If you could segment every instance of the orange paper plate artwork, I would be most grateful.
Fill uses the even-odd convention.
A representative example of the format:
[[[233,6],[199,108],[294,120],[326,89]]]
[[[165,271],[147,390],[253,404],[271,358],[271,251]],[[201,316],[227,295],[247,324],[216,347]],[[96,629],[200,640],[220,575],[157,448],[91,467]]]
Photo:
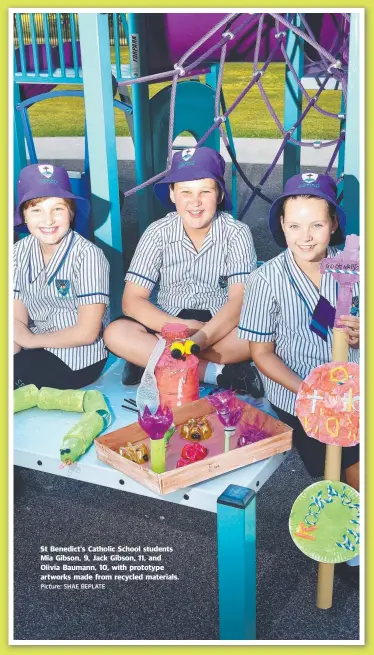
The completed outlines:
[[[359,404],[360,399],[359,378],[359,365],[352,363],[330,362],[314,369],[302,383],[297,396],[295,410],[305,431],[309,436],[329,445],[335,445],[344,447],[353,446],[359,443]]]

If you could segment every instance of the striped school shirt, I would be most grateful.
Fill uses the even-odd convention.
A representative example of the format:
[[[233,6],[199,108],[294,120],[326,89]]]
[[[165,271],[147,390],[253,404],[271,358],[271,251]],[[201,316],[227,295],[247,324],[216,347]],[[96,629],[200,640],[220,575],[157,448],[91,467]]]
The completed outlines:
[[[184,229],[183,221],[177,212],[173,212],[151,224],[142,235],[127,273],[125,279],[151,290],[159,283],[156,303],[159,308],[171,315],[176,316],[183,309],[209,310],[212,315],[216,314],[228,300],[228,287],[232,284],[245,282],[249,273],[255,269],[257,259],[251,232],[248,226],[233,219],[229,213],[218,212],[213,220],[211,228],[205,237],[201,250],[197,251]]]
[[[256,342],[275,342],[275,352],[286,365],[303,379],[316,367],[331,361],[332,345],[332,330],[328,329],[327,342],[309,329],[311,317],[321,295],[336,308],[337,296],[337,283],[331,274],[322,274],[319,292],[308,276],[296,265],[291,250],[287,250],[263,265],[250,276],[247,282],[239,325],[239,337]],[[294,414],[296,395],[279,384],[261,374],[268,398],[272,404],[289,413]],[[359,363],[359,349],[349,348],[349,361]],[[338,248],[328,247],[328,258],[340,253]],[[359,293],[359,284],[355,283],[353,293],[357,304]]]
[[[45,267],[39,242],[34,236],[30,235],[15,243],[13,252],[14,260],[14,299],[20,299],[28,310],[30,330],[35,334],[52,332],[73,326],[78,322],[78,306],[100,303],[104,303],[108,308],[109,302],[109,264],[102,250],[74,231],[69,230],[48,264]],[[94,343],[70,348],[45,348],[65,362],[72,370],[80,370],[108,357],[101,334]],[[104,317],[103,325],[107,323],[107,316]]]

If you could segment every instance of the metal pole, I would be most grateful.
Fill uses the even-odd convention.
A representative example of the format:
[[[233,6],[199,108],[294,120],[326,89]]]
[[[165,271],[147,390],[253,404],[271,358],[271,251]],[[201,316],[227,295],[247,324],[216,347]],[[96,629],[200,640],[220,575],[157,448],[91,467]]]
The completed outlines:
[[[351,14],[350,29],[347,97],[346,118],[345,158],[344,173],[344,194],[343,205],[347,218],[346,234],[359,234],[360,196],[360,139],[363,120],[360,98],[360,67],[364,62],[360,63],[360,41],[364,38],[360,31],[360,14],[355,12]]]
[[[113,104],[108,15],[96,13],[78,13],[83,75],[88,152],[90,165],[91,205],[95,244],[102,248],[110,263],[111,269],[111,285],[110,290],[112,318],[121,314],[121,301],[124,275],[123,271],[122,240],[115,128]]]
[[[151,131],[151,118],[149,98],[149,85],[145,83],[131,85],[133,111],[133,118],[136,185],[140,184],[152,177],[154,173]],[[145,14],[136,14],[130,13],[128,17],[128,22],[130,57],[131,75],[138,77],[147,75],[147,67],[145,43],[146,36],[145,31]],[[155,218],[155,213],[152,187],[147,187],[137,193],[138,209],[138,217],[139,233],[141,234]],[[154,129],[159,129],[156,125]]]
[[[291,129],[299,118],[302,112],[302,94],[290,70],[286,69],[285,78],[284,109],[284,126],[285,130]],[[300,80],[304,73],[304,40],[289,29],[287,38],[286,49],[289,58]],[[283,186],[290,177],[300,172],[300,147],[288,142],[284,149],[283,170]],[[297,140],[301,140],[301,123],[291,135]],[[292,21],[295,26],[302,29],[300,15],[296,14]]]
[[[247,488],[235,485],[229,485],[223,494],[217,499],[218,563],[219,609],[220,640],[255,640],[256,636],[256,497],[255,492]]]
[[[26,155],[25,140],[21,116],[19,111],[17,110],[17,106],[20,101],[20,92],[18,84],[14,83],[13,85],[14,93],[14,115],[13,119],[14,139],[14,196],[17,201],[17,184],[20,172],[27,164]]]

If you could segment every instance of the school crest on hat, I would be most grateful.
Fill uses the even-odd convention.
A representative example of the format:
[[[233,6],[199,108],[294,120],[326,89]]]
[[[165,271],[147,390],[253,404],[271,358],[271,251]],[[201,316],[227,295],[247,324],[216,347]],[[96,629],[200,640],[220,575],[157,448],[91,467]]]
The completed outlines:
[[[39,165],[38,168],[41,174],[48,179],[53,175],[54,168],[53,165],[45,164],[43,165]]]
[[[189,148],[182,151],[181,156],[184,161],[189,161],[193,156],[195,152],[195,148]]]
[[[304,173],[306,174],[302,174],[302,180],[307,183],[312,183],[316,181],[318,177],[318,174],[310,173]]]

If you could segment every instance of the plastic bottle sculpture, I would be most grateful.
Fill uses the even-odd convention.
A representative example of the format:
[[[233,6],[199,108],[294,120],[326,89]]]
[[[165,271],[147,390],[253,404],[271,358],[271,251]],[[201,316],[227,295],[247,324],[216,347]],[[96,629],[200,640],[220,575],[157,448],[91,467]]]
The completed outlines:
[[[198,352],[199,348],[189,337],[189,330],[184,324],[167,323],[162,329],[161,334],[166,341],[166,347],[156,366],[155,371],[161,406],[167,406],[173,409],[199,399],[199,384],[198,367],[199,361],[193,352]]]

